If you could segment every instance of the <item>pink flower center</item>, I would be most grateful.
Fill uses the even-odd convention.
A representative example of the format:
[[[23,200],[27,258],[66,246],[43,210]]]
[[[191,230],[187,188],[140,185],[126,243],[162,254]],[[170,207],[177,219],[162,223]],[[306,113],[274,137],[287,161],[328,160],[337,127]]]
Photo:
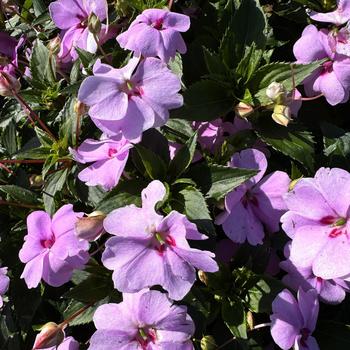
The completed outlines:
[[[158,19],[150,25],[152,26],[150,27],[156,28],[154,29],[160,30],[164,29],[163,26],[163,18],[160,18]]]
[[[321,224],[327,225],[331,227],[331,231],[329,232],[328,237],[332,238],[336,238],[342,234],[347,234],[345,227],[344,227],[347,221],[347,219],[346,218],[342,218],[330,216],[325,216],[327,217],[323,217],[320,221]]]
[[[248,204],[250,203],[258,208],[259,204],[257,199],[252,192],[248,191],[247,191],[245,195],[244,195],[242,199],[242,203],[245,208],[247,208]]]
[[[332,72],[333,70],[333,63],[332,61],[328,61],[322,64],[322,70],[321,75],[327,74]]]
[[[53,235],[50,239],[42,240],[40,242],[43,248],[45,248],[49,249],[54,245],[55,241],[55,239]]]
[[[108,157],[111,158],[116,154],[119,152],[114,148],[109,148],[108,153]]]
[[[146,349],[149,343],[151,343],[155,344],[157,337],[156,330],[152,328],[142,327],[144,328],[139,328],[138,333],[136,337],[136,339],[139,343],[141,346],[143,350],[147,350]]]
[[[161,256],[162,256],[167,247],[174,247],[176,246],[176,242],[174,238],[168,234],[166,233],[160,233],[156,232],[154,236],[155,238],[154,247],[158,252]]]
[[[128,99],[130,100],[133,96],[142,96],[144,93],[143,88],[140,86],[135,85],[131,80],[127,80],[119,89],[128,95]]]

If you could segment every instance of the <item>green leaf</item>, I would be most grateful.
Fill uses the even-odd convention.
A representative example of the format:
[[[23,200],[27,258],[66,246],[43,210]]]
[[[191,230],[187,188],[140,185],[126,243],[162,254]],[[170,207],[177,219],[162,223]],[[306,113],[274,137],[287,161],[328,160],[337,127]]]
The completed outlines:
[[[77,116],[74,110],[74,106],[78,99],[72,97],[68,99],[63,108],[58,115],[57,119],[61,121],[59,132],[60,144],[63,150],[67,150],[68,146],[76,146],[76,134]]]
[[[281,62],[276,62],[265,65],[258,69],[252,77],[248,85],[249,89],[259,101],[260,105],[266,105],[271,104],[271,100],[266,95],[266,88],[273,82],[277,82],[283,84],[287,91],[291,91],[293,88],[293,74],[296,86],[303,82],[304,79],[312,74],[325,60],[320,60],[309,64],[293,64]]]
[[[221,57],[217,54],[212,52],[208,49],[205,47],[203,47],[204,58],[208,72],[208,73],[216,75],[220,75],[224,76],[224,77],[228,75],[228,70],[225,66],[225,65],[222,61]]]
[[[43,130],[41,128],[35,127],[35,131],[38,138],[40,142],[43,147],[51,147],[55,140],[53,140],[51,136]]]
[[[39,16],[47,10],[47,7],[43,1],[44,0],[32,0],[33,3],[34,13],[37,18]]]
[[[14,200],[21,203],[35,204],[39,203],[37,196],[35,193],[19,186],[13,185],[1,185],[0,187],[0,191],[7,195]]]
[[[35,148],[17,153],[15,156],[16,159],[47,159],[51,154],[51,148],[49,147],[38,147],[40,148]]]
[[[203,195],[199,190],[192,186],[188,186],[180,191],[179,190],[179,194],[183,196],[184,204],[184,210],[186,215],[190,220],[196,224],[200,232],[207,235],[211,236],[215,236],[215,229],[208,209],[207,204]]]
[[[8,155],[12,156],[13,154],[17,152],[17,145],[16,126],[15,124],[12,120],[6,127],[1,137],[2,144],[5,148]]]
[[[211,186],[209,190],[206,195],[207,198],[212,198],[216,200],[219,200],[234,189],[246,181],[253,176],[256,175],[258,171],[249,169],[235,168],[228,167],[219,165],[212,165],[209,167],[211,175]]]
[[[182,139],[184,142],[193,135],[193,129],[190,122],[186,120],[173,118],[174,119],[169,119],[164,128],[168,133],[170,133],[178,138]]]
[[[62,296],[69,299],[71,298],[79,301],[89,303],[98,301],[108,296],[113,290],[113,283],[111,278],[111,274],[106,271],[105,269],[101,268],[100,274],[92,274],[86,279],[76,286],[71,289]]]
[[[233,97],[229,96],[228,88],[217,82],[209,80],[202,80],[192,85],[183,93],[184,99],[184,106],[172,112],[172,118],[177,118],[189,120],[208,121],[215,119],[227,113],[232,108],[234,101]]]
[[[183,147],[176,152],[175,157],[171,161],[169,167],[169,172],[171,179],[176,179],[188,168],[192,161],[195,153],[197,140],[197,133],[194,133],[189,139],[183,146]]]
[[[262,276],[257,275],[251,279],[255,280],[254,285],[249,288],[246,298],[246,301],[250,310],[256,313],[272,313],[272,302],[275,298],[279,292],[280,292],[285,288],[282,282],[274,278],[267,276]]]
[[[92,67],[96,60],[96,58],[94,54],[77,47],[75,49],[83,66],[86,68]]]
[[[108,303],[109,298],[108,297],[99,301],[90,307],[77,317],[68,324],[71,326],[77,326],[87,324],[92,322],[93,320],[93,316],[98,307],[104,304]],[[85,306],[86,306],[86,303],[83,303],[72,299],[68,306],[64,311],[62,316],[66,319]]]
[[[56,208],[55,206],[55,202],[54,198],[57,192],[61,190],[62,190],[63,186],[65,185],[68,174],[68,169],[61,169],[63,170],[59,170],[52,174],[47,177],[46,183],[44,189],[43,198],[45,209],[48,213],[52,214],[54,213]]]
[[[168,64],[168,65],[172,72],[176,75],[181,79],[183,74],[183,68],[181,55],[178,53],[177,53],[174,59],[170,60],[170,61]]]
[[[106,195],[96,207],[95,210],[101,211],[106,214],[110,213],[113,210],[128,205],[133,204],[140,207],[141,203],[140,193],[146,186],[148,184],[141,180],[135,179],[131,179],[133,180],[128,180],[121,183],[114,189]]]
[[[252,76],[256,71],[262,58],[263,54],[263,50],[261,49],[257,49],[255,44],[254,42],[251,46],[247,47],[246,47],[243,58],[242,58],[237,67],[235,71],[237,75],[241,78],[241,80],[245,83],[250,80]]]
[[[167,169],[167,167],[165,163],[162,158],[155,153],[149,149],[146,148],[139,144],[135,144],[134,147],[136,150],[141,160],[147,174],[151,179],[160,179],[160,180],[164,179]]]
[[[222,318],[229,329],[234,336],[240,338],[247,339],[247,330],[246,315],[243,303],[239,299],[231,300],[225,299],[222,304]]]
[[[235,11],[233,18],[222,39],[220,49],[222,56],[227,65],[232,69],[241,60],[247,47],[251,46],[254,43],[258,49],[264,49],[266,42],[266,18],[257,0],[243,0],[241,3],[237,11]]]
[[[349,170],[350,168],[350,132],[347,132],[343,129],[331,124],[327,123],[322,123],[321,126],[324,136],[324,153],[330,160],[331,166],[336,167],[344,167],[345,164]]]
[[[317,325],[316,331],[313,334],[316,338],[319,345],[321,349],[328,350],[342,350],[349,349],[350,345],[350,325],[345,324],[333,321],[325,320],[320,320]]]
[[[258,123],[254,125],[256,130],[264,142],[273,147],[274,149],[299,162],[311,173],[313,172],[314,168],[314,152],[315,154],[313,135],[309,132],[296,125],[290,125],[286,127],[281,126],[273,122],[272,118],[266,118],[260,117]]]
[[[34,43],[30,63],[30,68],[32,76],[32,84],[40,89],[45,90],[47,89],[47,85],[52,86],[56,83],[56,67],[55,59],[53,56],[41,41],[37,39]]]

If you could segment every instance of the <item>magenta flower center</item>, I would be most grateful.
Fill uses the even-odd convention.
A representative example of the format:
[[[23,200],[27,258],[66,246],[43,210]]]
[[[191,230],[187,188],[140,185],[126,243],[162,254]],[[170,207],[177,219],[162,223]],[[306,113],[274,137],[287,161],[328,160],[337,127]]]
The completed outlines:
[[[152,26],[150,27],[156,28],[154,29],[160,30],[164,29],[163,26],[163,18],[160,18],[158,19],[150,25]]]
[[[347,234],[346,230],[344,228],[346,227],[344,227],[347,221],[347,219],[343,218],[338,218],[331,216],[326,216],[320,220],[320,223],[325,225],[329,225],[331,228],[331,230],[328,236],[331,238],[335,238],[341,235],[342,234]]]
[[[322,70],[321,75],[325,74],[330,73],[333,71],[333,63],[332,61],[328,61],[322,64]]]
[[[109,148],[108,153],[108,157],[111,158],[115,156],[118,152],[117,149],[113,148]]]
[[[54,245],[55,241],[55,239],[53,235],[51,238],[45,240],[41,240],[40,242],[42,247],[45,248],[49,249]]]
[[[143,89],[141,86],[137,86],[135,83],[130,80],[126,80],[124,84],[120,87],[119,88],[120,91],[122,91],[128,95],[128,99],[130,99],[134,96],[138,96],[139,97],[143,95],[144,93]]]
[[[156,330],[152,328],[142,327],[144,328],[139,328],[138,333],[136,337],[136,339],[139,343],[141,346],[143,350],[147,350],[146,349],[149,343],[151,343],[155,344],[155,343],[157,339]]]
[[[174,238],[167,233],[160,233],[156,232],[154,235],[155,239],[153,245],[154,243],[154,248],[158,251],[160,255],[163,255],[164,251],[168,248],[166,247],[174,247],[176,246],[176,242]]]

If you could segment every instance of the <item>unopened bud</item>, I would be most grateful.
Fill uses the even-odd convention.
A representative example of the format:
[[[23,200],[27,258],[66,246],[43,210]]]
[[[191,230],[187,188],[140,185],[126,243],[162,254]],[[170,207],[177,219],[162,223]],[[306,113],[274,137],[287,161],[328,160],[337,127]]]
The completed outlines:
[[[87,113],[88,109],[88,108],[85,104],[78,100],[74,105],[74,112],[79,116],[81,116]]]
[[[243,118],[246,118],[254,112],[254,108],[250,105],[243,102],[241,102],[234,108],[236,116]]]
[[[44,185],[44,181],[42,176],[40,175],[31,175],[29,179],[30,186],[33,187],[37,188],[42,186]]]
[[[97,35],[100,33],[101,29],[101,23],[98,17],[92,12],[89,16],[88,19],[88,28],[90,32]]]
[[[199,280],[206,285],[208,285],[208,278],[205,272],[201,270],[199,270],[198,273]]]
[[[287,93],[285,88],[283,84],[275,82],[273,82],[267,87],[266,91],[266,95],[273,101],[277,103],[281,103],[286,99],[286,95]]]
[[[75,234],[79,239],[83,239],[88,241],[92,241],[97,239],[104,233],[103,222],[106,216],[105,214],[99,211],[96,211],[82,218],[78,218],[78,220],[75,226]]]
[[[213,350],[217,349],[217,346],[214,337],[210,335],[209,335],[202,337],[200,344],[202,350]]]
[[[288,126],[289,122],[292,120],[291,116],[291,112],[290,107],[277,104],[279,105],[275,105],[274,108],[272,116],[273,120],[278,124],[282,125],[283,126]]]
[[[59,36],[58,36],[48,42],[48,48],[50,52],[54,55],[56,55],[58,54],[60,50],[61,40]]]
[[[2,71],[1,73],[0,71],[0,95],[3,96],[12,96],[18,92],[20,90],[21,86],[20,82],[14,77],[11,75],[7,73]]]
[[[63,331],[61,327],[59,327],[56,323],[52,322],[49,322],[42,327],[40,332],[36,337],[33,347],[33,350],[45,349],[59,346],[63,341],[65,336]]]

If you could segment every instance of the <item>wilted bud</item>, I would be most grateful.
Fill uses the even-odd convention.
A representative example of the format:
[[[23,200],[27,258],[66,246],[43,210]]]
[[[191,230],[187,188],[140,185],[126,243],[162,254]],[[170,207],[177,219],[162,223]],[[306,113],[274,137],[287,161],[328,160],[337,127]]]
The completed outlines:
[[[81,116],[87,113],[88,109],[88,108],[85,104],[78,100],[74,105],[74,112],[79,116]]]
[[[20,90],[21,86],[20,82],[14,77],[11,75],[7,73],[2,71],[1,73],[0,71],[0,95],[3,96],[12,96]]]
[[[0,0],[1,11],[8,14],[14,14],[18,13],[18,7],[13,0]]]
[[[97,35],[100,33],[101,29],[101,23],[98,17],[92,12],[89,16],[88,19],[88,28],[90,32]]]
[[[272,116],[273,120],[278,124],[282,125],[283,126],[288,126],[289,122],[292,120],[291,116],[291,112],[290,107],[277,104],[279,105],[275,105],[274,108]]]
[[[54,55],[58,54],[60,50],[61,40],[59,36],[58,36],[49,41],[47,48],[48,46],[49,51]]]
[[[90,241],[96,240],[104,233],[103,222],[106,216],[105,214],[99,211],[95,211],[83,218],[79,218],[75,226],[75,233],[78,238]]]
[[[61,344],[64,339],[65,336],[63,331],[61,327],[59,327],[56,323],[52,322],[49,322],[42,327],[40,332],[36,337],[33,347],[33,350],[40,349],[44,349],[52,347],[56,347]]]
[[[266,95],[273,101],[279,104],[284,102],[286,98],[286,94],[287,94],[286,90],[283,84],[275,82],[273,82],[267,87],[266,91]]]
[[[214,336],[207,335],[202,338],[200,343],[201,347],[202,350],[213,350],[217,349],[217,346],[214,338],[212,337]]]
[[[234,110],[236,115],[237,116],[242,118],[246,118],[254,112],[254,110],[252,106],[243,102],[241,102],[237,105],[236,105]]]
[[[201,270],[199,270],[198,273],[199,280],[206,285],[208,285],[208,278],[205,272]]]
[[[254,320],[253,315],[251,311],[248,311],[246,315],[247,325],[248,325],[248,329],[252,330],[254,327]]]

